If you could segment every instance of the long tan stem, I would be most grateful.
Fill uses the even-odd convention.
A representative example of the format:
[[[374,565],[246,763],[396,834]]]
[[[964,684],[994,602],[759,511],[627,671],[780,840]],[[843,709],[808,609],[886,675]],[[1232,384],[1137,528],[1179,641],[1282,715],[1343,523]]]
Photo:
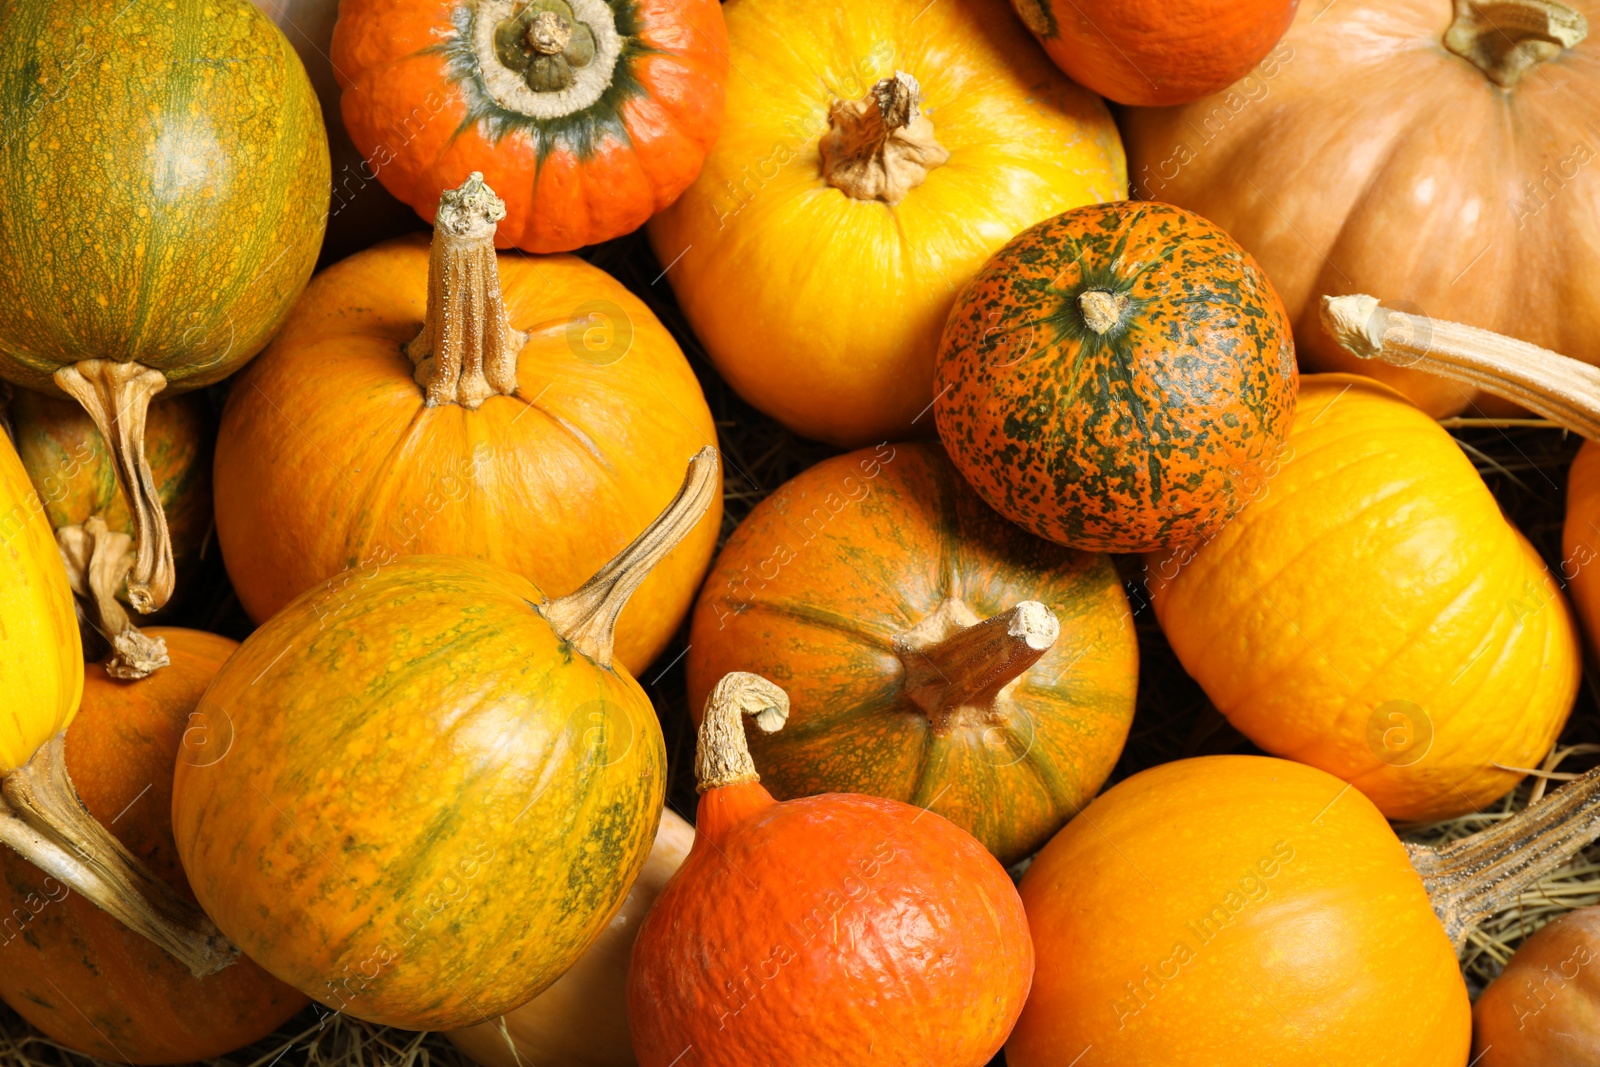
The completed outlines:
[[[698,733],[695,765],[697,788],[699,793],[743,782],[759,782],[759,777],[747,746],[742,719],[750,715],[764,733],[778,732],[788,719],[790,704],[786,691],[762,676],[746,672],[732,672],[722,677],[708,696]]]
[[[511,328],[502,297],[494,239],[497,222],[505,217],[504,203],[483,183],[481,173],[474,172],[460,187],[442,193],[430,251],[428,300],[422,332],[404,347],[415,368],[414,380],[424,388],[427,407],[453,403],[475,410],[490,396],[515,394],[517,359],[527,335]]]
[[[1512,905],[1524,888],[1560,866],[1600,836],[1600,768],[1595,768],[1512,817],[1482,831],[1442,847],[1406,845],[1413,866],[1421,876],[1438,917],[1457,948],[1480,921]]]
[[[1473,327],[1381,307],[1378,300],[1366,294],[1323,298],[1321,317],[1325,330],[1343,347],[1356,356],[1425,371],[1504,397],[1589,439],[1600,440],[1600,369],[1541,347]]]
[[[167,386],[164,374],[141,364],[92,359],[58,369],[53,378],[57,386],[80,403],[111,448],[116,476],[132,515],[137,552],[127,583],[130,603],[139,612],[146,615],[166,605],[174,589],[174,566],[169,532],[155,482],[145,454],[144,437],[150,400]]]
[[[611,666],[616,621],[629,598],[652,569],[674,549],[702,518],[721,486],[716,448],[707,445],[691,458],[684,482],[665,510],[634,540],[577,591],[543,605],[542,612],[559,635],[580,652],[603,666]]]
[[[1586,16],[1558,0],[1455,0],[1455,18],[1442,39],[1446,48],[1480,68],[1497,85],[1510,89],[1535,64],[1555,58],[1564,50],[1574,48],[1588,35]]]
[[[875,84],[861,101],[834,101],[830,118],[830,129],[819,142],[824,180],[857,200],[878,200],[897,205],[909,191],[925,181],[929,172],[948,161],[950,153],[935,140],[932,122],[920,111],[920,87],[913,76],[900,72]]]
[[[85,809],[68,775],[65,760],[65,734],[59,734],[42,747],[29,762],[0,781],[0,841],[184,963],[199,978],[235,963],[239,952],[200,909],[184,899],[133,855]]]
[[[967,625],[936,639],[930,639],[956,619],[940,619],[940,614],[950,614],[947,606],[917,628],[895,637],[894,646],[905,668],[906,692],[926,713],[936,735],[946,735],[958,725],[973,725],[995,721],[1000,694],[1049,650],[1059,637],[1060,624],[1050,607],[1035,601],[1025,601],[987,620]]]
[[[65,526],[56,531],[57,540],[73,592],[82,600],[89,623],[111,644],[112,655],[104,667],[110,676],[124,680],[138,680],[170,664],[164,639],[143,634],[133,623],[116,597],[134,563],[133,540],[121,531],[111,531],[100,516],[92,516],[81,526]]]

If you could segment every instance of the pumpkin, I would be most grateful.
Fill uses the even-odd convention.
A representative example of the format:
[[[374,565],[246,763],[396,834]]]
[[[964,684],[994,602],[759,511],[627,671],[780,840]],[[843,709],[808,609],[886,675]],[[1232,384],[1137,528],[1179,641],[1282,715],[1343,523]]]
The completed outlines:
[[[502,245],[543,253],[569,250],[629,233],[674,199],[693,181],[721,125],[728,50],[721,9],[716,0],[475,0],[402,0],[345,0],[332,38],[331,61],[341,87],[343,123],[377,177],[391,192],[432,222],[440,195],[478,171],[507,199],[507,222],[499,236]]]
[[[0,997],[34,1026],[71,1049],[104,1059],[145,1064],[183,1063],[221,1055],[267,1035],[306,1005],[305,998],[245,960],[209,977],[196,978],[173,957],[7,849],[0,853],[0,910],[10,917],[0,931],[0,948],[8,965],[0,971]],[[172,662],[156,676],[134,684],[114,680],[105,670],[88,673],[82,704],[66,735],[66,765],[89,812],[178,894],[189,895],[171,837],[172,766],[179,758],[202,758],[205,724],[191,717],[208,682],[237,645],[225,638],[190,630],[161,628],[148,632],[164,643]]]
[[[748,742],[765,787],[781,800],[825,792],[866,793],[928,808],[971,833],[1006,865],[1032,854],[1098,791],[1120,755],[1133,715],[1139,661],[1132,615],[1111,559],[1039,541],[998,517],[966,486],[935,442],[869,448],[822,462],[780,488],[750,512],[720,554],[695,609],[686,658],[691,707],[701,707],[717,679],[734,670],[761,674],[784,686],[792,703],[789,724],[776,735],[749,730]]]
[[[727,6],[730,63],[739,74],[728,82],[728,122],[694,186],[649,224],[651,243],[691,325],[718,370],[744,399],[801,435],[852,448],[927,430],[934,352],[957,290],[1014,233],[1068,208],[1125,196],[1125,166],[1117,131],[1102,102],[1063,77],[1033,45],[1001,0],[875,0],[735,0]]]
[[[1600,1034],[1593,1025],[1600,998],[1600,907],[1591,906],[1568,912],[1545,924],[1520,945],[1502,972],[1480,995],[1473,1009],[1475,1067],[1584,1067],[1600,1058]]]
[[[1591,207],[1600,196],[1594,128],[1600,121],[1600,48],[1583,40],[1585,20],[1600,18],[1596,0],[1477,2],[1436,0],[1344,0],[1301,4],[1287,36],[1259,68],[1224,92],[1181,107],[1126,112],[1124,122],[1135,194],[1192,209],[1222,226],[1258,259],[1284,298],[1306,370],[1368,373],[1394,385],[1435,417],[1475,407],[1489,414],[1511,409],[1471,385],[1439,379],[1411,368],[1365,368],[1320,331],[1319,297],[1367,292],[1403,297],[1407,310],[1490,329],[1600,364],[1600,295],[1580,281],[1600,271],[1600,223]]]
[[[1580,679],[1580,648],[1568,606],[1537,552],[1510,523],[1452,436],[1400,395],[1372,380],[1343,374],[1303,378],[1298,410],[1284,451],[1256,488],[1256,499],[1207,543],[1147,558],[1146,585],[1163,629],[1179,659],[1230,722],[1263,749],[1316,766],[1358,786],[1390,819],[1432,821],[1476,811],[1508,792],[1546,754],[1566,722]]]
[[[1092,6],[1093,17],[1071,0],[1012,0],[1018,14],[1059,67],[1081,85],[1120,103],[1147,107],[1182,104],[1219,91],[1248,73],[1273,47],[1290,25],[1299,0],[1202,0],[1198,3],[1173,4],[1154,0],[1117,0]]]
[[[133,563],[134,521],[118,488],[112,452],[88,415],[75,403],[19,390],[8,407],[20,458],[43,503],[68,567],[69,579],[91,623],[110,644],[113,654],[103,665],[114,677],[140,678],[165,664],[165,649],[133,624],[121,604],[127,600],[126,575]],[[193,574],[211,529],[211,420],[207,403],[198,393],[152,403],[145,435],[145,453],[170,535],[176,575]]]
[[[940,816],[893,800],[850,794],[831,794],[778,802],[762,787],[744,740],[741,714],[753,715],[765,731],[780,728],[789,706],[782,689],[756,675],[734,672],[717,684],[701,717],[696,758],[699,801],[695,844],[638,931],[628,982],[628,1013],[634,1051],[642,1067],[663,1067],[679,1060],[714,1067],[754,1063],[791,1063],[819,1067],[928,1064],[980,1067],[997,1052],[1028,994],[1035,959],[1022,906],[1006,873],[977,841]]]
[[[1594,564],[1600,560],[1600,446],[1586,440],[1573,460],[1568,476],[1565,520],[1563,528],[1563,561],[1561,571],[1592,644],[1600,638],[1600,572]]]
[[[21,0],[0,10],[0,70],[38,72],[0,86],[0,112],[11,116],[0,158],[0,360],[0,378],[80,402],[110,444],[136,533],[137,554],[126,584],[130,601],[143,614],[163,606],[173,591],[173,561],[169,536],[143,443],[149,399],[218,382],[260,350],[284,318],[311,273],[327,212],[327,145],[307,76],[280,31],[244,0],[92,0],[66,8],[39,0]]]
[[[238,945],[278,979],[351,1016],[407,1029],[456,1029],[500,1016],[551,986],[604,931],[648,857],[666,787],[664,745],[652,704],[626,669],[612,664],[616,616],[648,570],[697,524],[720,485],[715,452],[709,446],[694,456],[681,492],[650,527],[576,592],[551,601],[525,578],[473,559],[416,555],[347,575],[297,599],[250,636],[207,688],[199,710],[226,725],[230,744],[221,760],[180,762],[175,775],[172,823],[180,857],[197,900]]]
[[[619,910],[596,942],[558,981],[539,996],[496,1020],[446,1034],[454,1045],[485,1067],[526,1067],[530,1064],[559,1063],[566,1067],[633,1067],[636,1063],[629,1041],[626,1006],[626,981],[632,947],[641,923],[669,878],[680,867],[694,840],[695,828],[668,808],[664,810],[649,857]]]
[[[468,554],[521,574],[552,595],[569,593],[627,543],[671,499],[678,482],[661,457],[686,455],[717,438],[701,389],[676,343],[645,305],[599,269],[572,257],[540,259],[493,253],[495,197],[476,177],[448,196],[431,251],[420,237],[403,238],[357,255],[318,275],[278,338],[232,387],[219,432],[215,467],[217,532],[227,569],[244,610],[259,624],[297,596],[349,568],[376,567],[405,554]],[[720,495],[685,541],[647,580],[620,622],[619,659],[640,671],[661,651],[687,612],[714,548],[721,515]]]
[[[1293,343],[1281,303],[1261,270],[1224,232],[1194,214],[1167,205],[1122,202],[1076,209],[1024,231],[994,256],[962,292],[946,325],[936,367],[934,412],[941,437],[955,465],[992,508],[1037,535],[1081,549],[1131,552],[1203,541],[1247,503],[1249,489],[1278,451],[1292,421],[1297,380]]]

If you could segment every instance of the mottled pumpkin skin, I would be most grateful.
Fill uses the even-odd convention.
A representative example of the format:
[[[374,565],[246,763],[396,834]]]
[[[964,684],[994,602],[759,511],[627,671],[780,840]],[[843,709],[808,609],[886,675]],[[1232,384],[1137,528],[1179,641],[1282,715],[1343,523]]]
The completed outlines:
[[[1399,840],[1370,801],[1332,776],[1299,764],[1257,756],[1220,756],[1176,761],[1136,774],[1103,794],[1040,853],[1020,884],[1038,960],[1034,991],[1005,1049],[1010,1067],[1062,1067],[1082,1055],[1081,1064],[1145,1067],[1215,1063],[1305,1067],[1463,1067],[1470,1039],[1470,1007],[1454,951]]]
[[[522,574],[555,597],[576,589],[647,526],[678,491],[687,458],[717,437],[701,388],[677,344],[646,306],[605,273],[573,257],[501,256],[502,290],[511,327],[531,333],[518,359],[517,395],[489,398],[475,411],[451,403],[429,408],[401,346],[420,331],[427,301],[428,244],[420,235],[383,244],[318,274],[280,336],[232,387],[219,432],[215,466],[217,532],[230,577],[247,613],[261,623],[302,592],[348,568],[376,565],[404,554],[459,554],[480,558]],[[646,579],[622,613],[616,642],[620,661],[640,671],[660,652],[687,613],[715,546],[722,511],[720,493],[700,523]]]
[[[719,556],[696,606],[688,655],[690,706],[699,716],[711,687],[731,670],[758,673],[782,686],[791,698],[790,720],[777,734],[750,727],[745,734],[765,786],[781,799],[830,792],[866,793],[927,807],[970,832],[1006,864],[1033,853],[1098,791],[1122,751],[1133,715],[1138,666],[1134,619],[1109,557],[1066,549],[1030,536],[996,515],[966,486],[935,442],[869,448],[825,461],[778,489],[743,521]],[[906,668],[891,642],[953,601],[983,620],[1026,600],[1039,600],[1054,609],[1063,630],[1055,645],[1000,698],[1005,724],[959,723],[941,734],[906,692]]]
[[[7,849],[0,854],[0,960],[0,997],[34,1026],[71,1048],[103,1059],[144,1064],[181,1063],[221,1055],[263,1037],[306,1005],[306,998],[245,959],[200,980],[176,959]],[[191,717],[208,683],[237,645],[226,638],[190,630],[157,627],[144,632],[164,640],[172,663],[139,682],[118,682],[99,670],[87,674],[81,708],[66,735],[66,763],[78,794],[93,816],[141,861],[181,895],[192,900],[171,833],[172,770],[187,732],[204,725]]]
[[[956,465],[988,504],[1035,534],[1078,548],[1128,552],[1198,541],[1214,532],[1247,502],[1247,489],[1282,443],[1293,416],[1297,376],[1293,344],[1283,306],[1262,271],[1226,234],[1197,215],[1167,205],[1124,202],[1078,208],[1023,232],[995,255],[962,292],[947,322],[936,368],[934,410],[940,435]],[[1119,320],[1102,334],[1090,328],[1078,300],[1093,291],[1128,300]]]
[[[9,438],[0,431],[0,707],[7,711],[0,715],[0,775],[23,765],[44,742],[66,727],[78,709],[84,682],[81,641],[70,584],[45,510]]]
[[[629,233],[674,199],[694,180],[721,126],[728,67],[727,33],[718,0],[604,0],[621,41],[610,81],[596,101],[558,117],[536,117],[504,104],[487,89],[473,41],[483,5],[465,0],[347,0],[341,3],[330,54],[343,91],[341,106],[345,126],[382,184],[431,223],[442,191],[455,188],[476,170],[504,201],[508,212],[497,233],[498,244],[536,252],[566,251]]]
[[[219,927],[266,970],[323,1003],[360,1018],[409,1029],[457,1028],[495,1017],[535,996],[559,977],[604,930],[649,854],[664,797],[665,757],[660,728],[649,700],[627,672],[601,667],[558,637],[536,608],[545,596],[521,577],[469,559],[415,556],[326,585],[296,600],[248,638],[207,690],[198,710],[232,741],[224,751],[178,762],[173,799],[173,835],[195,896]]]
[[[19,0],[0,9],[0,112],[9,116],[0,149],[0,350],[0,377],[53,394],[55,369],[91,358],[138,362],[166,374],[169,393],[218,381],[260,350],[293,305],[315,262],[328,206],[328,153],[320,115],[304,69],[280,31],[245,0],[89,0],[69,5]]]
[[[1600,446],[1586,441],[1575,457],[1569,470],[1565,519],[1563,529],[1563,560],[1561,571],[1593,648],[1600,639]]]
[[[1514,787],[1524,776],[1507,768],[1536,766],[1560,734],[1575,698],[1582,666],[1577,631],[1565,600],[1538,553],[1510,523],[1460,447],[1433,419],[1386,386],[1354,375],[1317,375],[1304,378],[1295,423],[1279,461],[1258,486],[1257,498],[1206,545],[1149,557],[1146,582],[1162,627],[1179,659],[1229,721],[1266,751],[1311,764],[1355,784],[1392,820],[1434,821],[1482,809]]]
[[[1600,907],[1589,906],[1569,912],[1543,926],[1520,945],[1500,976],[1480,995],[1473,1009],[1474,1030],[1473,1067],[1586,1067],[1600,1061],[1600,952]]]

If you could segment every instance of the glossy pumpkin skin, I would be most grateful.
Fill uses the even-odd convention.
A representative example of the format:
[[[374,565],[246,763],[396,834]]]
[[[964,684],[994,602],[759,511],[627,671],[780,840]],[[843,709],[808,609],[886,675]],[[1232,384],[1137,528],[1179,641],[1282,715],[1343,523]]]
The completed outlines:
[[[1281,303],[1262,271],[1225,233],[1198,216],[1167,205],[1126,202],[1080,208],[1032,227],[1004,247],[963,291],[945,328],[936,371],[934,412],[941,437],[958,469],[991,506],[1036,535],[1078,548],[1126,552],[1191,543],[1211,535],[1247,501],[1246,491],[1284,441],[1294,410],[1297,375],[1292,338]],[[1092,328],[1081,301],[1099,292],[1128,303],[1104,333]]]
[[[1118,103],[1148,107],[1183,104],[1223,89],[1247,73],[1266,55],[1291,24],[1299,0],[1203,0],[1179,5],[1162,0],[1110,0],[1086,9],[1069,0],[1012,0],[1017,12],[1059,67],[1077,82]]]
[[[32,1025],[71,1048],[102,1059],[145,1064],[182,1063],[224,1054],[265,1036],[304,1007],[307,999],[244,959],[204,979],[195,979],[184,964],[7,849],[0,853],[0,910],[9,917],[0,933],[6,967],[0,970],[0,996]],[[138,683],[118,682],[102,671],[88,672],[81,709],[66,735],[66,767],[90,812],[140,860],[179,893],[192,900],[171,836],[172,769],[188,732],[202,725],[191,717],[208,683],[237,645],[226,638],[191,630],[157,627],[145,632],[165,640],[171,664]]]
[[[997,1052],[1029,992],[1035,957],[1023,910],[1007,874],[977,841],[941,817],[896,801],[836,793],[778,803],[757,783],[746,782],[702,794],[696,821],[699,834],[688,858],[658,898],[638,935],[628,986],[629,1021],[640,1067],[667,1067],[676,1060],[718,1067],[757,1063],[789,1063],[825,1067],[926,1065],[981,1067]]]
[[[828,792],[867,793],[929,808],[976,836],[1005,864],[1034,852],[1097,792],[1119,757],[1132,719],[1139,664],[1132,615],[1110,558],[1071,550],[1029,536],[990,511],[964,483],[935,442],[870,448],[824,461],[780,488],[747,516],[719,556],[696,606],[687,661],[691,708],[698,714],[715,682],[731,671],[751,671],[779,684],[791,699],[790,719],[777,734],[749,728],[745,735],[765,787],[782,799]],[[1025,600],[1039,600],[1055,610],[1063,631],[1052,648],[1001,699],[1006,724],[958,723],[942,733],[907,692],[907,670],[892,641],[942,610],[958,609],[968,623],[997,615]]]
[[[260,623],[305,591],[349,568],[372,567],[406,554],[472,555],[521,574],[555,597],[575,590],[645,527],[675,494],[688,456],[717,438],[700,386],[675,341],[644,304],[600,270],[572,257],[500,257],[502,292],[512,328],[531,332],[517,362],[518,395],[490,398],[474,411],[452,403],[429,408],[401,346],[418,335],[427,301],[428,245],[421,235],[388,242],[319,273],[279,337],[231,390],[219,433],[215,465],[217,530],[228,572],[247,614]],[[617,648],[621,663],[640,671],[661,651],[687,612],[714,549],[721,513],[720,493],[698,526],[645,580],[620,617]]]
[[[69,724],[78,709],[84,682],[81,639],[70,585],[46,512],[9,437],[0,431],[0,704],[11,711],[0,718],[0,775],[25,763],[41,745]]]
[[[1137,1067],[1203,1062],[1254,1063],[1283,1067],[1462,1067],[1470,1040],[1470,1005],[1453,950],[1404,849],[1380,813],[1359,791],[1312,767],[1258,756],[1213,756],[1162,764],[1127,779],[1102,795],[1039,854],[1020,884],[1039,961],[1034,990],[1005,1051],[1011,1067],[1056,1067],[1092,1048],[1082,1062]]]
[[[727,6],[731,65],[727,123],[696,184],[650,224],[650,240],[688,318],[718,370],[745,399],[801,435],[851,447],[927,432],[934,352],[956,292],[1008,238],[1032,224],[1072,207],[1125,196],[1125,166],[1116,128],[1102,102],[1066,79],[1040,53],[1002,0],[874,0],[735,0]],[[875,82],[901,70],[917,78],[935,137],[951,156],[895,206],[854,198],[824,181],[819,147],[835,99],[860,100]]]
[[[669,808],[665,809],[648,859],[619,910],[594,944],[557,982],[539,996],[496,1020],[446,1034],[455,1046],[485,1067],[527,1067],[531,1064],[558,1063],[566,1067],[636,1067],[627,1029],[626,982],[633,945],[641,924],[663,887],[687,856],[695,837],[694,827]],[[508,1033],[516,1051],[506,1042]]]
[[[1586,441],[1576,455],[1569,470],[1565,518],[1563,530],[1563,559],[1560,576],[1566,580],[1575,606],[1591,642],[1600,638],[1600,447]]]
[[[1398,388],[1431,415],[1512,410],[1510,403],[1419,370],[1369,363],[1347,353],[1323,331],[1319,318],[1321,296],[1367,293],[1440,320],[1467,323],[1600,364],[1600,296],[1581,280],[1600,270],[1600,223],[1591,207],[1600,197],[1592,124],[1600,121],[1600,2],[1567,0],[1591,25],[1590,39],[1529,71],[1511,90],[1500,89],[1471,63],[1443,48],[1453,6],[1444,0],[1340,0],[1338,4],[1301,3],[1292,28],[1259,68],[1225,91],[1179,108],[1128,111],[1123,117],[1135,196],[1180,204],[1218,223],[1256,257],[1284,298],[1307,371],[1345,371],[1375,376]]]
[[[1474,1009],[1474,1067],[1583,1067],[1600,1059],[1600,1033],[1595,1024],[1600,1006],[1600,908],[1592,906],[1571,911],[1547,923],[1520,945],[1500,976],[1479,996]]]
[[[1563,596],[1535,550],[1505,518],[1471,463],[1439,424],[1387,387],[1356,376],[1322,375],[1304,378],[1295,423],[1280,461],[1258,487],[1258,498],[1204,547],[1148,558],[1147,583],[1159,619],[1180,661],[1232,723],[1265,750],[1322,768],[1356,785],[1391,819],[1431,821],[1482,809],[1515,786],[1523,775],[1495,767],[1536,767],[1564,726],[1579,683],[1581,655],[1576,630]]]
[[[328,206],[328,154],[320,116],[306,74],[280,31],[245,0],[88,0],[68,6],[23,0],[0,12],[0,68],[14,75],[0,84],[0,111],[13,117],[0,152],[0,296],[0,378],[60,396],[51,378],[59,367],[90,359],[139,362],[166,375],[168,394],[217,382],[259,351],[284,318],[312,271]]]
[[[344,123],[381,183],[431,223],[442,191],[457,187],[475,170],[505,201],[507,213],[496,242],[534,252],[566,251],[629,233],[678,196],[694,179],[721,125],[729,49],[718,0],[539,0],[528,10],[556,12],[571,25],[593,26],[589,37],[597,42],[615,29],[615,50],[599,43],[582,77],[594,76],[595,91],[532,92],[486,43],[524,7],[508,0],[428,2],[424,0],[350,0],[341,4],[330,57],[341,86]],[[493,84],[498,74],[516,85],[511,94]],[[616,59],[607,79],[603,69],[613,53]]]
[[[231,731],[231,744],[220,759],[178,763],[173,798],[173,835],[196,898],[224,933],[271,973],[327,1005],[363,1019],[410,1029],[453,1029],[491,1019],[532,998],[556,980],[606,928],[650,851],[664,795],[665,758],[660,729],[648,698],[627,672],[602,667],[560,639],[536,609],[544,594],[517,575],[467,559],[413,556],[299,598],[249,637],[207,690],[199,709]]]

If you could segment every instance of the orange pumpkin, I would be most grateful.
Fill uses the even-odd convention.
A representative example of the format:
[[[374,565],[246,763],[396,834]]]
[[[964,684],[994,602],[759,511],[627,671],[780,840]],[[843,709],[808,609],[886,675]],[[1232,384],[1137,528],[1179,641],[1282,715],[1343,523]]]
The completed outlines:
[[[432,251],[421,237],[399,239],[352,257],[318,275],[277,339],[235,384],[223,415],[216,452],[216,527],[229,575],[247,614],[261,623],[305,591],[349,568],[374,567],[405,554],[468,554],[521,574],[555,595],[571,592],[647,525],[678,489],[677,459],[715,441],[715,427],[696,378],[673,338],[643,304],[603,272],[576,258],[494,255],[494,195],[474,178],[442,215]],[[619,624],[618,656],[631,669],[642,670],[667,642],[687,612],[714,548],[721,512],[720,494],[698,526],[646,581]]]
[[[0,851],[0,912],[9,917],[0,927],[0,997],[30,1023],[67,1047],[103,1059],[140,1064],[184,1063],[221,1055],[265,1036],[305,1006],[307,999],[246,960],[199,979],[175,958],[6,848]],[[173,843],[171,824],[172,768],[178,758],[200,758],[197,742],[207,725],[192,715],[207,684],[238,645],[226,638],[184,629],[153,628],[147,633],[164,642],[172,663],[151,678],[132,683],[113,680],[104,670],[87,673],[81,708],[66,735],[66,765],[90,814],[175,891],[192,901]]]
[[[379,180],[431,222],[441,194],[479,171],[506,199],[508,220],[499,242],[534,252],[566,251],[629,233],[674,199],[695,179],[721,125],[728,45],[720,4],[712,0],[343,0],[333,36],[331,59],[341,85],[343,122]]]
[[[785,687],[793,704],[789,726],[774,735],[751,729],[747,739],[765,785],[779,800],[827,792],[867,793],[925,807],[966,829],[1008,865],[1032,853],[1097,793],[1121,753],[1133,715],[1139,661],[1131,613],[1111,559],[1042,542],[998,517],[966,486],[936,443],[911,443],[861,451],[821,462],[774,492],[742,522],[720,554],[695,610],[687,659],[691,707],[702,707],[716,680],[735,669],[768,676]]]
[[[836,793],[778,803],[761,785],[744,741],[741,714],[753,715],[767,731],[780,727],[788,707],[783,691],[759,676],[735,673],[718,683],[702,718],[695,762],[700,798],[695,846],[656,902],[638,935],[628,982],[629,1025],[640,1067],[690,1062],[710,1067],[776,1062],[817,1067],[981,1066],[999,1049],[1027,995],[1035,961],[1022,906],[1005,871],[978,842],[936,814],[887,799]]]
[[[1600,446],[1587,440],[1575,457],[1569,471],[1563,538],[1564,559],[1562,573],[1592,645],[1600,641]]]
[[[1482,992],[1473,1008],[1474,1038],[1472,1067],[1586,1067],[1600,1061],[1600,1030],[1594,1023],[1600,1012],[1600,907],[1588,906],[1560,916],[1540,928],[1519,946],[1501,974]]]

